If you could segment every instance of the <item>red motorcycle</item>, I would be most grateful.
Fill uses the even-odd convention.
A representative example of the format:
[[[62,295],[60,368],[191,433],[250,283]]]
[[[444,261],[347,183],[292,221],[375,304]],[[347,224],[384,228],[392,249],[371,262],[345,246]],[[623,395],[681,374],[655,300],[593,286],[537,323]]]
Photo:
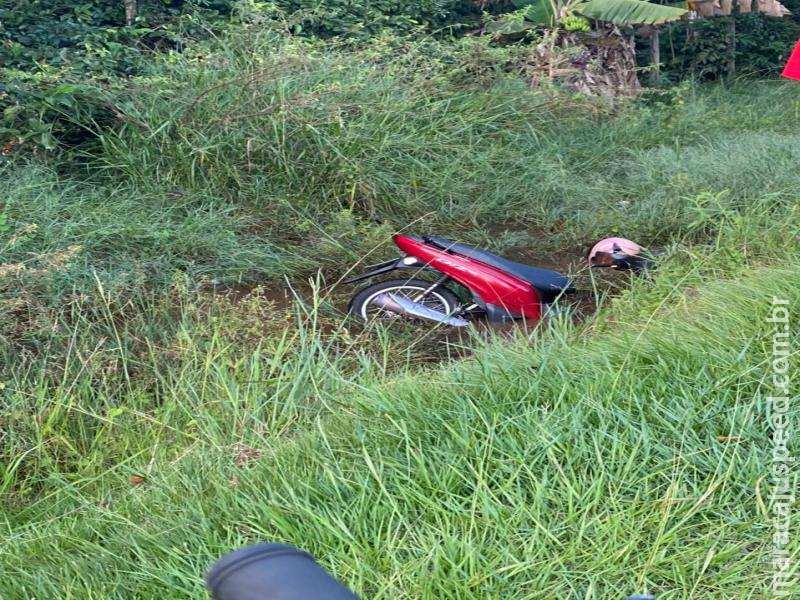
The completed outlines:
[[[405,256],[369,267],[367,272],[347,279],[342,283],[352,283],[396,271],[412,271],[411,276],[379,282],[358,290],[350,302],[348,313],[363,320],[379,317],[404,316],[452,326],[467,326],[473,318],[484,317],[492,324],[501,324],[519,320],[534,323],[541,319],[552,303],[575,290],[569,278],[558,272],[518,263],[476,247],[436,237],[395,235],[392,239]],[[609,238],[596,243],[588,257],[592,266],[638,271],[647,268],[647,261],[638,245],[622,238]],[[423,273],[434,274],[437,278],[432,280],[417,277]],[[461,288],[458,293],[451,288],[455,284]]]

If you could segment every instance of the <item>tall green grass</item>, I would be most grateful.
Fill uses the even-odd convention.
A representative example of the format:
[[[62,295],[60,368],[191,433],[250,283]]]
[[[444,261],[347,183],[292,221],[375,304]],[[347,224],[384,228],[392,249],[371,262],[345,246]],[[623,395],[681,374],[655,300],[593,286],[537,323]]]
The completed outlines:
[[[325,249],[337,257],[366,247],[356,232],[374,242],[380,234],[368,236],[376,221],[395,229],[422,218],[418,227],[456,229],[466,236],[477,225],[515,220],[567,237],[596,237],[614,226],[635,235],[666,238],[688,224],[681,214],[685,196],[707,191],[731,191],[730,203],[746,203],[766,188],[789,200],[798,182],[792,166],[797,158],[798,97],[793,85],[765,83],[682,91],[611,118],[607,107],[551,89],[531,90],[517,73],[496,67],[515,58],[476,40],[462,41],[460,46],[380,41],[365,49],[326,49],[264,34],[233,41],[204,59],[176,59],[137,83],[142,87],[121,101],[118,110],[127,117],[122,128],[104,135],[98,164],[145,187],[203,190],[246,206],[271,226],[303,235],[336,237],[321,246],[305,241],[308,251],[325,259]],[[331,217],[345,213],[364,226],[354,233]]]
[[[243,274],[264,280],[323,267],[332,276],[368,252],[389,253],[388,234],[394,230],[436,231],[503,248],[531,243],[548,250],[592,240],[613,231],[659,243],[681,235],[692,219],[686,199],[702,193],[725,193],[724,205],[739,209],[767,192],[779,203],[792,203],[797,185],[799,102],[795,86],[774,81],[682,90],[627,107],[616,116],[598,104],[551,89],[531,90],[515,71],[502,68],[518,55],[470,39],[456,45],[383,39],[361,50],[290,40],[264,31],[225,39],[208,48],[161,58],[122,91],[108,92],[117,120],[114,127],[84,123],[96,131],[97,144],[76,149],[77,157],[52,165],[58,176],[36,169],[23,175],[7,173],[1,184],[8,217],[17,228],[34,221],[41,228],[38,240],[6,255],[9,259],[63,241],[82,245],[90,262],[123,278],[140,262],[149,284],[167,281],[176,268],[195,277],[235,279]],[[528,229],[536,235],[500,237],[484,233],[490,225],[493,231]]]
[[[259,538],[288,541],[309,549],[348,584],[368,598],[564,597],[607,598],[646,589],[668,598],[721,597],[767,597],[765,560],[770,521],[763,509],[770,441],[763,433],[772,332],[764,321],[773,295],[799,302],[797,256],[783,267],[758,267],[736,282],[708,276],[735,267],[725,254],[712,253],[665,272],[659,296],[644,282],[613,310],[614,323],[598,322],[595,334],[580,338],[557,323],[535,335],[477,346],[472,360],[382,381],[373,370],[352,378],[338,368],[336,357],[309,338],[293,353],[280,339],[246,354],[218,335],[180,337],[179,356],[143,365],[158,381],[155,397],[143,392],[135,375],[97,387],[82,376],[60,383],[9,381],[4,392],[19,415],[9,431],[32,434],[16,456],[62,453],[26,474],[27,485],[38,487],[36,499],[5,505],[1,591],[8,597],[203,598],[199,576],[215,555]],[[688,277],[699,277],[700,291],[686,295],[680,287]],[[142,476],[144,484],[132,485],[130,475]]]
[[[299,326],[287,330],[266,299],[257,296],[238,304],[204,304],[176,281],[170,296],[141,297],[136,319],[124,319],[108,297],[94,309],[108,315],[66,313],[43,355],[30,355],[4,378],[3,570],[0,594],[11,597],[203,598],[200,575],[213,558],[231,548],[260,539],[277,539],[304,546],[364,597],[606,598],[647,589],[667,598],[767,597],[766,553],[770,523],[762,481],[770,460],[763,399],[768,390],[772,330],[763,320],[775,295],[798,301],[797,205],[788,210],[768,197],[742,211],[726,208],[719,198],[701,197],[688,236],[712,236],[707,244],[670,247],[668,260],[652,280],[642,279],[581,329],[556,321],[535,332],[486,341],[473,338],[471,359],[422,371],[385,366],[396,348],[380,335],[370,347],[354,330],[323,331],[318,310],[298,313]]]

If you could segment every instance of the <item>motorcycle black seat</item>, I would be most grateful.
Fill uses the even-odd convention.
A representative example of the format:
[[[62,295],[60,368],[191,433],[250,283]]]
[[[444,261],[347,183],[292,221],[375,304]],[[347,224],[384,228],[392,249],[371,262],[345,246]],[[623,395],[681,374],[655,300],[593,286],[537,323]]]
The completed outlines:
[[[556,271],[534,267],[512,261],[484,250],[468,245],[436,237],[424,237],[426,242],[444,250],[470,258],[497,268],[531,284],[541,296],[541,301],[547,303],[551,302],[562,293],[574,293],[575,289],[567,277]]]

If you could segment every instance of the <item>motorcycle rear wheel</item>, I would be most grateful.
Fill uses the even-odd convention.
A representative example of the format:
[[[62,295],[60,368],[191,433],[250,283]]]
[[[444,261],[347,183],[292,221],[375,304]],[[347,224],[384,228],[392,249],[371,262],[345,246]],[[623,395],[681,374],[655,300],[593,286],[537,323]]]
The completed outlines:
[[[383,293],[392,293],[423,304],[430,309],[450,315],[456,312],[460,303],[456,294],[441,284],[421,299],[421,294],[431,286],[433,282],[416,279],[394,279],[376,283],[361,289],[354,295],[348,307],[348,314],[365,321],[369,321],[375,318],[397,318],[398,316],[371,304],[377,296]]]

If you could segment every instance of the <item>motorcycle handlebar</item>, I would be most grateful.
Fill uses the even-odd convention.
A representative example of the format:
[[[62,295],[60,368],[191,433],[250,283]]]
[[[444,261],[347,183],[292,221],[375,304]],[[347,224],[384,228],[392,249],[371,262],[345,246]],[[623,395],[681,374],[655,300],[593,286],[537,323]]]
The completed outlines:
[[[359,600],[359,598],[330,575],[316,563],[312,556],[289,545],[266,543],[242,548],[224,556],[213,565],[206,577],[206,586],[215,600]],[[654,600],[652,596],[632,596],[627,600]]]

